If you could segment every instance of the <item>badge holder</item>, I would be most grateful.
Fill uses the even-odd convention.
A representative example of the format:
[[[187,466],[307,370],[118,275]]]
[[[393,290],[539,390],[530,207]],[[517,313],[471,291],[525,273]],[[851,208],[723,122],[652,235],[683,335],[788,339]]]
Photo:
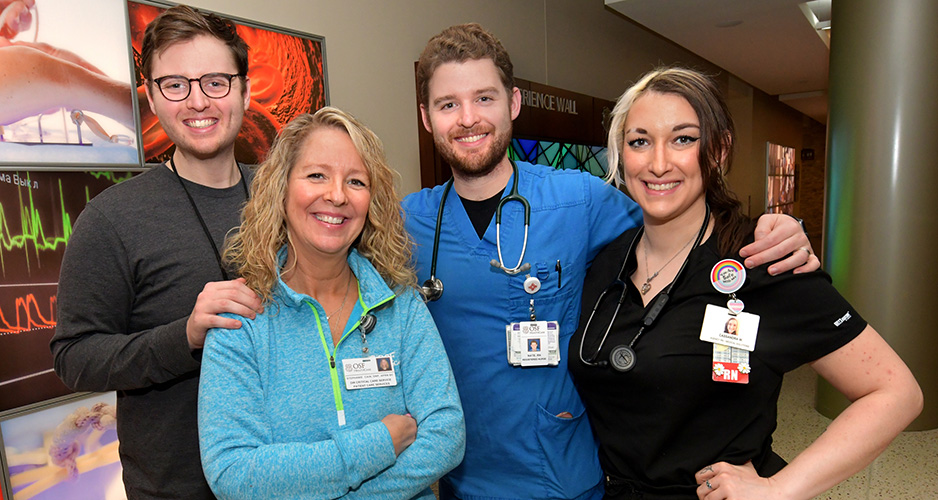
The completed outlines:
[[[559,323],[554,321],[537,321],[534,300],[529,301],[530,321],[513,323],[506,326],[506,335],[507,357],[509,364],[513,366],[531,367],[544,366],[556,366],[560,363],[559,339]]]
[[[729,295],[725,308],[711,304],[707,305],[701,330],[700,339],[713,344],[711,377],[712,381],[743,384],[748,384],[751,370],[750,359],[750,352],[754,350],[758,332],[759,316],[743,312],[745,305],[735,294],[742,287],[746,279],[746,270],[740,263],[732,259],[726,259],[716,263],[711,272],[711,283],[717,291]]]

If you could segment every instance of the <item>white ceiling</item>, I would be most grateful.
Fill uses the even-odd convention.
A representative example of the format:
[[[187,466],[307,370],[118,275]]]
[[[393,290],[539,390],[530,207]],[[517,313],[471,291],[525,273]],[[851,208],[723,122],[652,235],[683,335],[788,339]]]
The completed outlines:
[[[805,8],[803,0],[605,0],[605,5],[650,30],[725,69],[739,78],[820,122],[826,125],[829,54],[829,31],[817,31],[811,23],[818,17],[830,23],[830,0],[809,2],[817,13],[816,17]]]

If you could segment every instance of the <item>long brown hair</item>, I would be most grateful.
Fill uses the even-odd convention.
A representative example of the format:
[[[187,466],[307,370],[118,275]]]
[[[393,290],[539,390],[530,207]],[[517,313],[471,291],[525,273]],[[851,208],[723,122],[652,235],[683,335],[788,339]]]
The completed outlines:
[[[678,95],[686,99],[696,113],[699,121],[701,135],[698,161],[701,169],[706,199],[714,218],[720,251],[727,254],[739,252],[751,230],[751,221],[741,212],[741,204],[733,192],[727,186],[725,177],[732,165],[735,143],[735,128],[726,103],[713,79],[699,71],[678,67],[668,67],[654,70],[646,74],[619,98],[613,111],[608,140],[608,162],[610,166],[607,180],[622,184],[621,153],[625,145],[624,136],[626,119],[633,104],[639,97],[649,92]]]

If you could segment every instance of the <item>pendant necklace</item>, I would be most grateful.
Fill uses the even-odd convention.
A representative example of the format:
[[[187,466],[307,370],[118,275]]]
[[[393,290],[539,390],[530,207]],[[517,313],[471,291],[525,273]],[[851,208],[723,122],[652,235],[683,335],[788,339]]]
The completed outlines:
[[[655,273],[648,276],[642,285],[640,291],[644,297],[651,288],[650,282],[657,277],[662,270],[669,264],[685,249],[696,239],[692,237],[689,241],[662,266]],[[646,276],[649,272],[648,267],[648,254],[647,243],[644,248],[644,257],[646,269]]]
[[[343,300],[339,308],[330,314],[326,314],[327,322],[330,321],[333,316],[343,310],[348,298],[350,289],[350,285],[352,280],[351,277],[351,271],[349,271],[349,276],[345,293]]]

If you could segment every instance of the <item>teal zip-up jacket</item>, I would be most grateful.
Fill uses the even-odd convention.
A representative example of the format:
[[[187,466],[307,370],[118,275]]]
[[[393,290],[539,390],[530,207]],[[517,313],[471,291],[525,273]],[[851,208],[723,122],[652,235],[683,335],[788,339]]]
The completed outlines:
[[[359,296],[339,344],[334,346],[323,306],[309,296],[295,292],[278,278],[273,301],[253,320],[237,317],[243,324],[239,330],[210,330],[203,355],[198,417],[202,465],[212,491],[221,498],[394,498],[435,498],[429,486],[462,460],[465,447],[465,431],[462,409],[448,359],[431,316],[415,290],[409,289],[396,296],[368,260],[352,249],[347,260],[359,283]],[[346,390],[342,359],[392,356],[397,386]],[[390,414],[411,414],[418,423],[417,440],[396,458],[392,440],[381,419]],[[369,311],[378,321],[366,338],[369,354],[364,354],[359,321]],[[281,264],[286,250],[280,251]]]

